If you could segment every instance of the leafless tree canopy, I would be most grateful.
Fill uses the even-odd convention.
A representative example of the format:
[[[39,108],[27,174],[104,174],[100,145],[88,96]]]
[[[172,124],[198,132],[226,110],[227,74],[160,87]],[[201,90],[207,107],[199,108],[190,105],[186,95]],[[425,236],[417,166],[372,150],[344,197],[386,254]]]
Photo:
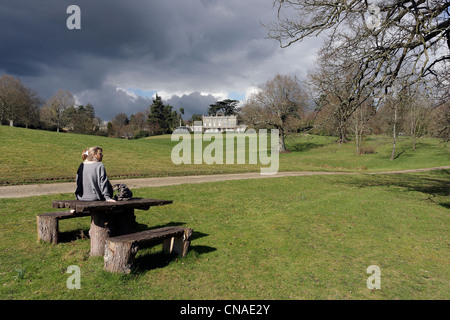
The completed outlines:
[[[310,95],[315,104],[316,112],[323,112],[328,113],[329,117],[324,122],[334,121],[339,131],[339,142],[346,142],[347,122],[353,114],[363,103],[368,102],[372,105],[373,87],[369,86],[362,86],[361,75],[359,68],[359,64],[352,61],[339,61],[339,59],[333,59],[333,57],[322,53],[317,60],[315,68],[310,70],[308,74],[308,82],[310,86]]]
[[[450,23],[449,12],[450,2],[441,0],[381,0],[377,1],[347,0],[275,0],[273,5],[278,6],[278,21],[267,26],[270,38],[278,40],[282,47],[287,47],[308,37],[325,33],[327,38],[323,51],[346,60],[358,62],[360,73],[356,78],[363,85],[370,85],[387,90],[399,77],[401,83],[412,84],[424,78],[435,80],[443,89],[448,88],[450,51]],[[371,25],[367,22],[369,18],[376,19],[375,24]],[[376,5],[376,10],[372,10],[371,5]]]
[[[305,108],[306,102],[306,96],[296,77],[284,75],[276,75],[274,78],[266,82],[261,88],[259,92],[252,95],[246,102],[241,110],[241,114],[247,123],[257,126],[269,127],[279,129],[280,138],[280,151],[286,151],[284,139],[286,134],[291,127],[295,127],[294,123],[301,118],[301,115]]]
[[[18,79],[12,76],[6,75],[2,75],[0,78],[0,125],[5,120],[9,121],[10,126],[14,126],[17,121],[26,126],[37,123],[38,113],[39,108],[42,102],[35,91],[27,87]]]
[[[41,110],[41,119],[45,122],[51,125],[56,126],[58,132],[67,125],[70,121],[69,115],[67,111],[70,107],[75,105],[75,101],[73,95],[69,91],[60,89],[57,93],[50,98],[45,105]]]

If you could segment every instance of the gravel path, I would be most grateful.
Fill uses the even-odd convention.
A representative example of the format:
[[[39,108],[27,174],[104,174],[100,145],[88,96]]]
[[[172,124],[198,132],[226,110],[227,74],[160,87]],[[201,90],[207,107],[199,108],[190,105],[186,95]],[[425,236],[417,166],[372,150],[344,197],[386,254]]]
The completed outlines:
[[[258,173],[225,174],[213,175],[185,176],[173,177],[145,178],[127,179],[115,180],[111,180],[112,184],[125,183],[131,189],[147,187],[156,187],[176,185],[186,184],[203,183],[219,181],[250,179],[263,179],[283,177],[296,176],[327,175],[345,175],[364,174],[362,173],[328,172],[279,172],[274,175],[262,175]],[[67,183],[60,183],[40,184],[26,185],[4,186],[0,186],[0,198],[17,198],[46,195],[55,194],[74,193],[76,186],[74,181]],[[380,174],[395,174],[419,172],[437,170],[450,169],[450,166],[439,167],[398,171],[367,173],[369,175]]]

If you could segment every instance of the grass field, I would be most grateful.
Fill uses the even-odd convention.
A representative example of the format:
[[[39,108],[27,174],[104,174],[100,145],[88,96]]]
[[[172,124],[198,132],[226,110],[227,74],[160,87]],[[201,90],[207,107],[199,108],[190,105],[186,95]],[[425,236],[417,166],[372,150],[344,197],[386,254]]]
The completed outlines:
[[[450,299],[449,244],[450,170],[394,175],[369,175],[365,173],[449,165],[449,146],[435,139],[420,138],[417,151],[412,151],[410,139],[402,138],[398,145],[398,157],[390,162],[390,138],[369,136],[363,143],[374,148],[375,154],[355,155],[354,144],[336,145],[332,137],[298,136],[287,140],[292,153],[280,154],[280,171],[341,171],[362,173],[357,175],[306,176],[251,180],[242,180],[133,190],[134,196],[174,200],[173,204],[135,213],[141,230],[168,225],[182,225],[195,229],[189,254],[182,259],[161,253],[161,245],[140,250],[137,257],[137,268],[129,275],[110,274],[104,271],[102,257],[89,257],[89,217],[60,221],[63,241],[57,245],[36,242],[36,214],[52,211],[51,200],[73,199],[73,193],[15,199],[0,199],[0,299],[250,299]],[[80,153],[86,146],[99,145],[104,148],[104,162],[110,177],[181,175],[260,171],[260,165],[191,165],[175,166],[170,160],[170,152],[174,144],[168,136],[131,141],[81,135],[55,133],[0,126],[0,180],[4,184],[72,179],[80,160]],[[80,266],[81,273],[81,290],[70,290],[65,286],[69,276],[66,269],[72,265]],[[367,289],[367,267],[377,265],[381,271],[381,290]]]
[[[175,200],[173,204],[136,213],[141,229],[174,224],[193,227],[194,234],[190,252],[184,259],[178,259],[161,253],[161,246],[140,250],[137,257],[138,268],[129,275],[110,274],[104,271],[102,258],[89,258],[89,241],[86,237],[89,226],[89,217],[61,221],[60,228],[66,240],[56,246],[36,241],[36,214],[50,210],[51,200],[66,199],[71,195],[45,196],[22,199],[0,199],[0,298],[8,299],[449,299],[449,206],[449,172],[441,171],[431,173],[370,176],[310,176],[200,184],[135,190],[136,196]],[[368,290],[366,283],[369,276],[365,270],[371,265],[378,265],[381,271],[381,290]],[[81,290],[69,290],[65,284],[70,275],[65,271],[72,264],[81,268]]]
[[[69,134],[0,126],[0,185],[61,181],[73,181],[81,158],[81,153],[86,147],[98,145],[104,149],[104,161],[108,175],[112,179],[122,177],[147,177],[248,172],[259,172],[261,167],[268,167],[261,164],[237,164],[216,165],[198,164],[189,164],[175,165],[171,159],[171,152],[177,141],[171,142],[171,135],[134,140],[125,140],[85,135]],[[374,148],[375,154],[356,155],[354,143],[339,145],[335,143],[336,138],[308,135],[288,137],[286,146],[293,152],[281,154],[279,171],[326,171],[371,172],[432,167],[449,165],[450,161],[449,145],[437,139],[423,138],[417,142],[417,151],[412,151],[412,139],[401,137],[397,147],[397,158],[393,161],[389,160],[391,153],[391,138],[376,136],[367,137],[363,144]],[[203,141],[203,149],[211,142]]]

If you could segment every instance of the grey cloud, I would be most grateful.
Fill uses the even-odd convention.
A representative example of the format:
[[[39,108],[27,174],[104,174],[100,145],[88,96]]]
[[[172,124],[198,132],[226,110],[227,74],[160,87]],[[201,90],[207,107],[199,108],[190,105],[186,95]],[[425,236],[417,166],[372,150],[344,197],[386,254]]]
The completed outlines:
[[[186,94],[181,96],[175,95],[168,99],[163,101],[166,103],[173,106],[176,111],[179,111],[180,108],[183,108],[185,112],[182,118],[187,120],[191,118],[193,114],[207,114],[207,110],[210,104],[216,103],[219,99],[211,94],[203,95],[199,92],[194,92],[188,95]]]
[[[86,90],[75,95],[80,104],[85,105],[89,103],[93,105],[96,111],[96,115],[100,117],[103,120],[109,121],[116,115],[123,112],[129,116],[145,110],[151,105],[153,99],[138,96],[134,97],[131,96],[124,91],[111,86],[106,85],[99,90]]]
[[[2,0],[0,4],[0,73],[8,73],[18,77],[37,92],[46,100],[59,89],[66,89],[78,96],[89,97],[98,114],[106,119],[113,110],[130,114],[119,106],[135,111],[138,104],[119,92],[113,93],[116,87],[131,88],[175,94],[179,92],[192,92],[182,97],[191,113],[203,113],[196,105],[196,98],[203,107],[211,102],[204,96],[198,96],[198,92],[216,93],[245,92],[250,87],[265,82],[276,73],[304,72],[305,66],[305,57],[298,58],[292,54],[284,54],[275,41],[266,39],[266,31],[260,24],[276,19],[271,0],[169,0],[135,0],[131,1],[115,0],[20,0]],[[70,30],[66,29],[67,7],[74,4],[81,8],[81,30]],[[293,57],[294,62],[282,57]],[[288,48],[295,52],[298,48]]]

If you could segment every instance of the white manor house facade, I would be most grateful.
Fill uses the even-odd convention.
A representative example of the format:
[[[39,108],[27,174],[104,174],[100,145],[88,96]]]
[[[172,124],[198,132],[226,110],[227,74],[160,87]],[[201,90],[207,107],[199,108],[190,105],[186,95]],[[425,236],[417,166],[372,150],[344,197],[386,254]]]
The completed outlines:
[[[221,132],[229,132],[244,133],[247,128],[247,125],[239,125],[237,119],[236,115],[227,116],[217,115],[211,116],[207,116],[203,115],[202,121],[195,121],[193,126],[188,127],[194,132],[212,133]]]

